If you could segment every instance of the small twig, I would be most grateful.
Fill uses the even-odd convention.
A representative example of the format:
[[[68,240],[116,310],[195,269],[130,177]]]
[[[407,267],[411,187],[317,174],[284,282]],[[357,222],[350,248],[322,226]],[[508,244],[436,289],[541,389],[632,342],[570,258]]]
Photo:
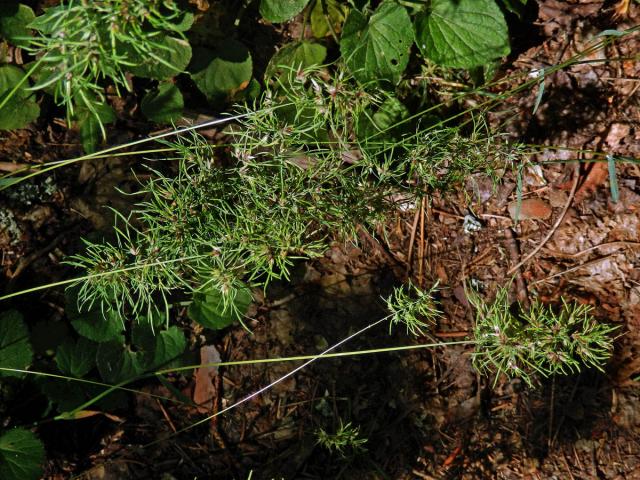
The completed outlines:
[[[426,198],[423,197],[420,208],[420,238],[418,258],[418,284],[422,289],[423,285],[423,268],[425,253],[424,231],[425,215]]]
[[[516,292],[518,301],[526,308],[530,306],[528,297],[527,288],[522,275],[522,270],[519,266],[515,272]],[[518,246],[511,228],[505,228],[505,237],[507,249],[512,263],[517,264],[520,258],[520,253],[518,249]]]
[[[408,253],[407,258],[406,272],[408,277],[411,270],[412,263],[413,245],[414,247],[415,238],[417,230],[417,226],[420,216],[420,209],[418,208],[415,213],[413,222],[411,228],[411,232],[410,236]]]
[[[156,400],[157,404],[161,411],[165,419],[168,423],[174,434],[177,430],[171,419],[168,414],[161,402],[157,398]]]
[[[458,331],[454,332],[438,332],[434,333],[435,336],[441,338],[456,338],[465,337],[470,335],[470,332],[466,331]]]
[[[580,176],[579,174],[580,164],[578,161],[575,168],[573,185],[568,199],[562,212],[549,232],[536,248],[517,264],[508,271],[506,275],[511,275],[535,256],[555,233],[557,229],[563,221],[569,208],[571,205],[576,192]]]

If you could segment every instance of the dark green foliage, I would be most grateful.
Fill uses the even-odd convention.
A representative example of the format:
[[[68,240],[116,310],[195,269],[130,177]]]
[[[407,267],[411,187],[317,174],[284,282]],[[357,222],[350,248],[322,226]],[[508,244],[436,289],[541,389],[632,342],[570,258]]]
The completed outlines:
[[[40,478],[45,457],[44,446],[34,433],[24,428],[15,428],[4,432],[0,436],[0,477],[4,480],[35,480]]]

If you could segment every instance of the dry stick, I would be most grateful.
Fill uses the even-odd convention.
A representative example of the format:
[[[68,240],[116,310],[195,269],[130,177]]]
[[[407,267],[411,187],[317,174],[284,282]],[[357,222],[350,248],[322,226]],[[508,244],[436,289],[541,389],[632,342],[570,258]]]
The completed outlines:
[[[574,176],[574,180],[569,197],[562,212],[549,232],[536,248],[517,264],[508,271],[506,275],[511,275],[535,256],[554,234],[563,221],[576,193],[580,175],[579,176],[580,163],[578,162],[575,169]]]
[[[409,247],[408,251],[407,260],[406,272],[408,277],[411,270],[412,262],[411,264],[412,258],[413,250],[415,239],[420,212],[420,208],[417,208],[413,223],[411,227],[411,233],[409,243]]]
[[[423,267],[425,254],[424,233],[424,227],[425,211],[426,199],[427,198],[423,197],[420,208],[420,240],[418,254],[418,284],[421,289],[423,286]]]
[[[522,275],[522,268],[518,267],[515,273],[516,273],[515,277],[517,293],[517,299],[523,306],[527,308],[530,306],[527,292],[527,288]],[[519,262],[520,254],[517,243],[515,239],[514,234],[511,228],[507,228],[504,230],[508,253],[513,263]]]

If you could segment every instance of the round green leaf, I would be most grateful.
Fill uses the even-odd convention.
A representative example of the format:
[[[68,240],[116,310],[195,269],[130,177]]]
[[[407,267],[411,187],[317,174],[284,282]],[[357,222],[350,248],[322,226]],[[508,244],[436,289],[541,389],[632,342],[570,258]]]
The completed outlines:
[[[40,109],[33,97],[33,93],[26,90],[28,86],[27,80],[22,84],[15,93],[11,94],[11,91],[24,79],[25,73],[19,68],[12,65],[5,65],[0,67],[0,104],[10,95],[9,101],[0,109],[0,130],[9,130],[23,128],[38,117],[40,113]]]
[[[319,44],[306,41],[300,41],[287,44],[278,51],[272,58],[267,67],[265,77],[275,77],[282,74],[286,75],[292,71],[303,70],[309,67],[322,64],[326,57],[327,52],[325,47]]]
[[[77,118],[77,122],[79,126],[80,139],[84,150],[87,154],[93,153],[97,150],[98,146],[106,140],[103,131],[104,125],[115,122],[116,116],[111,106],[105,103],[95,103],[93,106],[94,110],[93,112],[86,107],[82,107],[78,108]]]
[[[171,123],[180,119],[182,115],[182,111],[184,107],[184,102],[182,94],[178,88],[172,83],[163,83],[158,86],[158,88],[148,92],[143,98],[141,102],[141,109],[143,114],[151,120],[160,123]]]
[[[55,359],[57,365],[60,371],[66,375],[76,378],[80,378],[86,375],[95,366],[98,344],[81,336],[75,343],[72,339],[68,339],[58,347]]]
[[[17,310],[10,310],[0,313],[0,367],[7,368],[11,368],[25,370],[31,363],[33,355],[31,346],[29,342],[29,332],[23,321],[22,315]],[[0,376],[8,376],[23,377],[24,373],[0,370]]]
[[[259,10],[262,17],[269,21],[277,23],[289,20],[302,11],[309,1],[310,0],[261,0]]]
[[[252,76],[252,59],[249,51],[241,42],[231,39],[218,46],[215,50],[203,49],[197,49],[194,56],[194,61],[191,66],[191,76],[199,90],[203,92],[211,102],[218,103],[230,100],[239,93],[248,87]]]
[[[193,300],[188,309],[188,316],[193,320],[205,327],[216,330],[224,328],[230,325],[235,321],[240,320],[247,310],[252,301],[252,296],[249,288],[243,287],[236,290],[232,305],[227,305],[226,309],[221,293],[217,288],[211,287],[209,289],[195,293]]]
[[[163,35],[157,37],[156,42],[158,46],[152,50],[151,54],[143,54],[134,50],[129,44],[121,47],[122,50],[129,55],[129,59],[133,65],[129,67],[129,71],[133,74],[140,77],[162,80],[169,78],[184,72],[191,59],[192,53],[191,47],[187,41],[183,39]]]
[[[96,357],[96,362],[99,373],[105,382],[115,384],[135,377],[145,370],[140,364],[140,355],[129,350],[129,348],[120,341],[110,341],[99,345]]]
[[[165,366],[182,355],[186,348],[186,339],[183,332],[177,326],[173,326],[168,329],[160,332],[157,338],[154,355],[153,368]]]
[[[433,0],[429,11],[416,18],[416,42],[421,52],[436,63],[447,67],[470,68],[483,65],[510,52],[508,29],[503,14],[494,0]]]
[[[317,38],[322,38],[331,34],[330,24],[334,32],[339,33],[341,30],[349,10],[348,6],[338,0],[317,0],[313,8],[310,17],[311,28],[314,36]]]
[[[374,13],[368,20],[363,13],[355,9],[351,10],[345,23],[340,45],[342,55],[347,65],[357,80],[364,82],[380,80],[387,80],[394,83],[398,82],[409,61],[409,51],[414,37],[412,24],[406,9],[394,2],[387,0],[380,4]]]
[[[27,46],[29,40],[21,37],[31,37],[31,32],[28,26],[35,18],[33,10],[28,6],[11,2],[0,5],[0,36],[7,39],[13,44],[20,47]]]
[[[65,303],[67,316],[75,330],[81,335],[89,339],[99,343],[118,339],[122,339],[122,333],[124,329],[123,321],[120,315],[115,310],[107,310],[103,312],[99,306],[87,311],[79,311],[77,301],[77,288],[68,288],[65,293]]]
[[[35,434],[28,430],[21,428],[17,428],[4,432],[0,437],[0,477],[4,480],[35,480],[39,478],[42,472],[41,466],[45,459],[45,454],[44,447],[42,443]]]

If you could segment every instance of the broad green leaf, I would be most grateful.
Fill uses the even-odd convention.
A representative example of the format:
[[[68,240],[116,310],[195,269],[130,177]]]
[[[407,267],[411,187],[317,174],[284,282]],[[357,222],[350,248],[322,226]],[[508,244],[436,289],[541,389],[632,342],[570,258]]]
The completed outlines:
[[[285,77],[292,74],[299,70],[303,70],[312,66],[322,64],[326,57],[327,52],[325,47],[319,44],[306,41],[300,41],[287,44],[278,51],[272,58],[267,67],[265,77],[269,78],[284,75]]]
[[[194,14],[185,10],[182,15],[177,21],[175,19],[173,20],[175,23],[172,24],[172,30],[180,32],[185,32],[189,30],[193,26],[195,18]]]
[[[29,37],[31,32],[28,26],[35,18],[33,10],[28,6],[21,4],[9,2],[0,5],[0,36],[8,40],[13,44],[20,47],[24,47],[29,43],[27,39],[20,37]]]
[[[230,38],[214,50],[204,49],[197,49],[194,61],[190,68],[192,78],[199,90],[213,103],[219,103],[231,100],[249,86],[252,76],[252,60],[249,50],[241,43]]]
[[[186,348],[186,339],[183,332],[177,326],[173,326],[168,329],[160,332],[157,337],[153,363],[153,368],[164,366],[180,357],[184,352]]]
[[[67,316],[75,330],[81,335],[89,339],[99,343],[114,340],[122,340],[122,334],[124,327],[122,318],[118,312],[114,310],[107,310],[103,312],[99,306],[87,311],[79,311],[77,301],[77,288],[71,288],[66,290],[65,295],[66,301],[65,303]]]
[[[141,355],[137,352],[133,352],[125,345],[120,341],[110,341],[99,345],[96,357],[96,361],[99,373],[105,382],[114,384],[131,379],[144,371],[141,365]]]
[[[64,5],[60,5],[44,9],[44,13],[35,18],[28,26],[29,28],[34,29],[46,35],[51,35],[61,28],[60,24],[64,16],[67,7]]]
[[[45,451],[42,443],[35,434],[28,430],[21,428],[17,428],[4,432],[0,437],[0,478],[4,480],[35,480],[41,477],[42,470],[42,465],[45,459]]]
[[[159,85],[156,89],[149,91],[143,98],[141,102],[141,109],[143,114],[149,119],[159,123],[171,123],[180,119],[182,115],[182,111],[184,107],[184,102],[182,94],[178,88],[172,83],[164,83]]]
[[[81,336],[75,343],[72,339],[68,339],[58,347],[55,359],[57,365],[60,371],[66,375],[76,378],[81,378],[91,371],[96,362],[96,356],[98,344]]]
[[[36,382],[39,386],[43,394],[48,398],[50,402],[56,405],[59,412],[65,412],[73,410],[104,392],[105,388],[100,386],[68,380],[57,379],[44,377],[37,377]],[[128,398],[126,392],[117,390],[112,392],[107,396],[100,399],[95,405],[100,408],[106,410],[111,410],[126,407]]]
[[[341,53],[347,65],[356,79],[362,82],[381,80],[387,80],[393,83],[398,82],[409,61],[409,51],[414,38],[413,27],[406,9],[394,2],[387,0],[380,4],[374,13],[368,20],[363,13],[355,9],[351,10],[344,26],[340,44]]]
[[[130,45],[122,46],[121,49],[128,54],[130,60],[133,65],[129,67],[129,71],[133,74],[140,77],[162,80],[172,77],[184,72],[191,59],[192,53],[191,47],[186,40],[163,35],[156,37],[157,48],[152,49],[151,53],[143,54],[133,49]]]
[[[388,131],[402,120],[406,119],[409,115],[409,111],[401,101],[394,97],[390,97],[384,101],[377,112],[373,116],[375,126],[382,132]]]
[[[322,38],[331,34],[330,24],[335,33],[340,33],[349,10],[348,6],[338,0],[317,0],[313,8],[310,17],[311,28],[314,36],[317,38]]]
[[[29,332],[21,314],[15,310],[9,310],[4,312],[0,313],[0,367],[7,368],[11,368],[25,370],[31,363],[33,355],[31,346],[29,342]],[[0,370],[0,376],[10,376],[23,377],[23,373]]]
[[[241,320],[242,315],[244,315],[252,301],[252,297],[249,288],[245,287],[240,288],[235,291],[235,297],[232,305],[227,305],[226,310],[222,295],[219,290],[212,286],[206,290],[194,293],[193,300],[188,309],[188,316],[193,320],[205,327],[216,330],[224,328],[230,325],[235,321]]]
[[[36,119],[40,113],[40,109],[38,105],[35,101],[32,92],[26,91],[28,84],[27,80],[19,87],[15,93],[11,94],[11,91],[25,78],[25,74],[20,68],[11,65],[0,66],[0,103],[3,103],[6,98],[10,97],[6,104],[0,110],[0,130],[10,130],[23,128]]]
[[[393,143],[397,143],[398,134],[405,125],[400,122],[409,117],[409,111],[401,101],[394,97],[389,97],[383,102],[375,113],[369,113],[361,115],[357,128],[356,133],[360,141],[364,143],[373,142],[367,148],[372,152],[385,149],[388,142]]]
[[[310,0],[261,0],[259,10],[262,17],[269,21],[277,23],[289,20],[302,11],[309,1]]]
[[[79,126],[80,139],[86,154],[94,153],[100,144],[104,142],[103,128],[105,124],[113,123],[116,119],[115,113],[110,105],[103,103],[97,103],[93,105],[94,113],[85,107],[78,109],[77,118],[77,122]]]
[[[416,18],[416,42],[421,52],[436,63],[447,67],[462,68],[470,68],[483,65],[510,52],[508,29],[503,15],[494,0],[433,0],[429,11]]]

